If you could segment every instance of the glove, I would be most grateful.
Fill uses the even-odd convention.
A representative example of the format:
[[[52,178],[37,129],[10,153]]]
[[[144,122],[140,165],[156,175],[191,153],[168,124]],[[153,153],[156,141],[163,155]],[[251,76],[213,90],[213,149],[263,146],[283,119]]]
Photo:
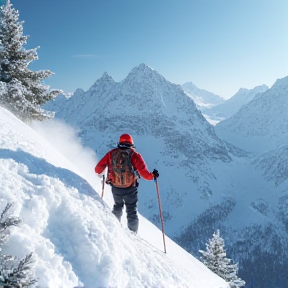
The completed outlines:
[[[154,169],[152,173],[154,177],[154,179],[158,178],[159,176],[158,170]]]

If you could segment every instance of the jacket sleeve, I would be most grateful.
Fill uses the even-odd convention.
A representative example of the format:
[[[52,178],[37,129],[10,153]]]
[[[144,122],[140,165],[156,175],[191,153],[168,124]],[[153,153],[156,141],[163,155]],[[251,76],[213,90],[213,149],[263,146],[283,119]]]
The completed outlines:
[[[142,177],[147,180],[152,180],[154,179],[154,175],[148,171],[145,163],[142,157],[139,153],[135,152],[134,152],[131,158],[131,162],[135,170],[137,170],[141,177]]]
[[[95,168],[95,171],[97,174],[101,174],[105,169],[108,165],[109,157],[109,151],[98,163]]]

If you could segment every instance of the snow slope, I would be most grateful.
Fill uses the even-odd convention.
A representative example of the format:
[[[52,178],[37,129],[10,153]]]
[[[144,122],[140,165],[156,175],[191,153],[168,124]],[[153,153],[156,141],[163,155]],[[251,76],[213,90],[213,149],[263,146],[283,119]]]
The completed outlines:
[[[200,110],[205,107],[209,108],[220,104],[224,102],[224,98],[221,97],[215,94],[210,92],[203,89],[200,89],[191,82],[188,82],[184,84],[183,83],[182,87],[186,94],[193,99],[199,110]]]
[[[239,112],[229,119],[223,121],[216,125],[215,129],[219,137],[245,150],[259,153],[263,153],[274,149],[278,146],[287,144],[288,138],[288,76],[282,79],[278,79],[272,87],[264,93],[259,95],[246,105],[241,108]]]
[[[62,148],[70,156],[75,152],[73,157],[68,160],[39,134],[19,120],[4,108],[0,107],[0,165],[1,169],[0,178],[0,209],[4,208],[7,202],[14,202],[15,214],[20,216],[24,222],[20,227],[12,229],[9,243],[3,249],[4,253],[15,255],[21,258],[32,251],[36,261],[35,274],[39,281],[39,287],[63,288],[80,287],[96,288],[101,287],[187,287],[212,288],[227,287],[225,281],[214,274],[201,263],[168,238],[166,238],[168,254],[163,254],[162,232],[143,217],[140,218],[140,228],[139,235],[135,235],[119,223],[111,212],[110,190],[106,186],[105,197],[107,203],[101,200],[99,195],[101,183],[92,173],[96,159],[91,154],[91,150],[83,150],[79,143],[73,143],[73,133],[63,133]],[[46,135],[51,135],[51,130],[56,129],[57,123],[47,127]],[[55,140],[55,146],[61,143],[60,139]]]
[[[212,107],[203,107],[201,110],[203,114],[205,117],[218,122],[222,121],[229,118],[235,114],[245,105],[254,99],[255,96],[260,93],[263,93],[268,90],[268,86],[264,85],[261,85],[256,87],[252,89],[247,89],[241,88],[235,95],[221,103]]]

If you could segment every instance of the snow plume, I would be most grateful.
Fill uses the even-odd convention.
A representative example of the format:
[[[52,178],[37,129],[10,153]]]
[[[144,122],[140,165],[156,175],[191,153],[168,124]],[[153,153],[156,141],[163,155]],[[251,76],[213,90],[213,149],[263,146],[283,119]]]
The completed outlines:
[[[85,176],[86,180],[93,186],[95,185],[95,176],[94,168],[97,162],[96,155],[94,151],[90,148],[84,147],[81,140],[78,136],[78,131],[76,129],[61,121],[53,119],[54,120],[50,120],[42,122],[32,122],[32,128],[47,141],[64,156],[75,166],[75,172],[83,177]]]

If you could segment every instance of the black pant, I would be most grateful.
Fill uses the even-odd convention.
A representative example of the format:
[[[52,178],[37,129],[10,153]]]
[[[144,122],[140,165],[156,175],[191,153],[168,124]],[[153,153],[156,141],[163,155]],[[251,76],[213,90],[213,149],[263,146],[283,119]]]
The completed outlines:
[[[128,228],[132,231],[136,233],[138,229],[139,221],[137,213],[138,192],[136,186],[131,186],[127,188],[120,188],[114,187],[112,184],[112,191],[114,200],[114,204],[112,213],[116,216],[119,221],[121,221],[121,217],[123,213],[123,208],[125,203],[127,216],[128,224]]]

